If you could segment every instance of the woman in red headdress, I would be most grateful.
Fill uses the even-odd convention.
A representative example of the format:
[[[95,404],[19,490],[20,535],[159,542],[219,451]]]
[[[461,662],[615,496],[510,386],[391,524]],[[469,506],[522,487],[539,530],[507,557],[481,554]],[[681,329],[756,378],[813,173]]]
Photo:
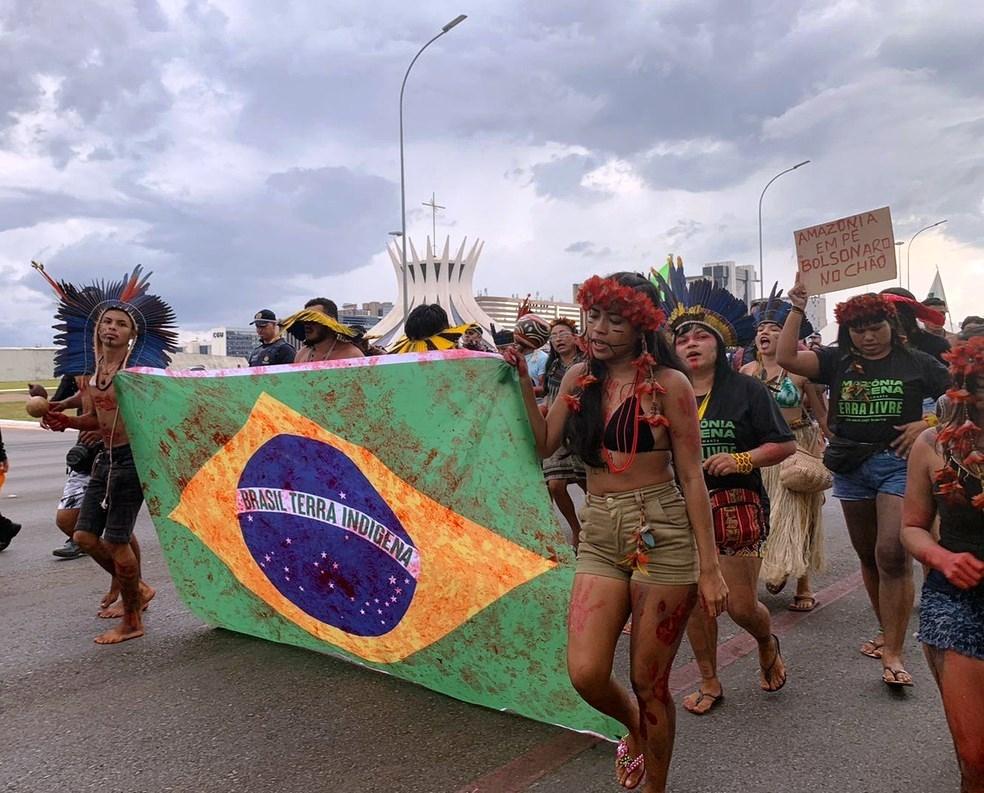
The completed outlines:
[[[833,434],[823,460],[834,476],[833,496],[840,500],[851,541],[860,560],[864,583],[880,627],[878,635],[861,646],[861,653],[882,660],[882,682],[891,687],[911,686],[913,681],[903,662],[903,649],[914,597],[911,560],[900,540],[902,500],[906,485],[906,459],[919,433],[936,423],[936,415],[925,411],[924,400],[936,400],[947,388],[950,379],[945,367],[930,356],[907,345],[896,321],[895,295],[860,294],[837,306],[834,314],[839,325],[838,348],[823,348],[818,351],[797,351],[798,332],[809,295],[799,278],[788,296],[794,308],[778,336],[777,362],[789,371],[830,386],[828,425]]]
[[[946,354],[955,386],[946,394],[953,408],[941,425],[925,431],[915,443],[910,454],[903,517],[902,541],[910,552],[930,568],[922,590],[919,637],[939,688],[962,774],[962,790],[984,792],[984,650],[984,465],[984,334],[968,337]],[[933,522],[939,516],[939,539],[934,538]]]
[[[668,687],[670,670],[693,606],[698,599],[708,615],[716,616],[725,608],[727,597],[712,533],[710,507],[701,467],[701,448],[694,395],[683,366],[659,330],[665,319],[654,286],[639,273],[618,273],[608,278],[592,277],[585,282],[577,297],[585,313],[589,360],[569,367],[546,417],[540,413],[521,352],[508,350],[504,358],[516,367],[539,455],[548,457],[565,443],[587,466],[587,488],[569,616],[568,665],[572,683],[588,703],[624,724],[629,731],[616,750],[616,776],[624,788],[637,788],[645,775],[648,793],[664,792],[675,730],[674,705]],[[634,696],[612,678],[613,659],[620,632],[630,614],[634,620],[629,659]]]

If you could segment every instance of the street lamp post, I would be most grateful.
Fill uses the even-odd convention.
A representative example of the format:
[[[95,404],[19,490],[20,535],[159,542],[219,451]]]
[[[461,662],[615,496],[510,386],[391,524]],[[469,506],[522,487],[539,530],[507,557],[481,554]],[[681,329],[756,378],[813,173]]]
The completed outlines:
[[[440,32],[423,45],[411,61],[407,69],[401,86],[400,97],[399,123],[400,143],[400,176],[401,198],[401,232],[403,291],[403,320],[405,325],[408,314],[408,274],[406,228],[405,170],[404,151],[404,94],[407,81],[411,70],[420,56],[428,46],[466,19],[466,15],[459,15],[442,27]]]
[[[912,244],[915,238],[924,231],[938,226],[947,222],[947,219],[943,219],[918,230],[910,239],[908,243],[907,250],[906,275],[906,289],[910,289],[910,273],[911,251]]]
[[[758,207],[758,225],[759,247],[760,265],[759,269],[760,291],[760,297],[764,298],[764,288],[765,282],[764,273],[763,250],[762,219],[762,204],[765,193],[771,184],[783,175],[799,168],[811,162],[809,159],[784,170],[777,174],[765,185],[760,196]]]
[[[897,249],[896,260],[898,276],[899,286],[900,288],[902,285],[902,279],[901,260],[900,256],[901,252],[901,247],[905,244],[904,241],[896,241],[895,245]]]

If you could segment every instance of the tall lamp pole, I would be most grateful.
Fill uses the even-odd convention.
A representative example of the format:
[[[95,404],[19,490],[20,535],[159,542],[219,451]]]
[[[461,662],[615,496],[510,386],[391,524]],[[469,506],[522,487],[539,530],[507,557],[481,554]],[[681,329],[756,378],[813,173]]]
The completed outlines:
[[[896,259],[898,275],[899,287],[903,286],[902,285],[901,254],[901,247],[906,243],[903,241],[896,241],[895,245],[897,249]]]
[[[762,215],[762,204],[765,193],[771,184],[783,175],[799,168],[811,162],[809,159],[784,170],[777,174],[765,185],[760,196],[758,207],[758,226],[759,246],[760,266],[759,270],[760,288],[760,297],[764,298],[764,288],[765,284],[763,254]]]
[[[405,181],[404,141],[404,94],[407,80],[414,65],[422,53],[435,41],[466,19],[466,15],[459,15],[442,27],[440,32],[424,44],[410,62],[402,82],[400,94],[399,128],[400,138],[400,176],[401,198],[401,236],[402,258],[403,294],[403,320],[405,325],[408,314],[408,273],[407,250],[406,220]]]
[[[906,275],[906,289],[910,289],[910,273],[911,251],[912,244],[915,238],[920,234],[925,231],[940,225],[946,223],[948,219],[943,219],[925,227],[916,232],[909,240],[907,250]]]

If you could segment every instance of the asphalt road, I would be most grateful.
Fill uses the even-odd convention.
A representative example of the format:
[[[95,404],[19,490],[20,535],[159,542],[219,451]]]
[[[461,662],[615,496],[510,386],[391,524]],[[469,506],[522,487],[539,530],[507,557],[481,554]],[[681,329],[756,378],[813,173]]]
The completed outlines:
[[[59,561],[49,553],[63,540],[52,521],[62,484],[62,462],[70,437],[5,427],[3,435],[13,467],[0,497],[0,510],[25,526],[0,560],[0,789],[17,793],[207,791],[213,792],[308,791],[453,793],[532,790],[541,793],[617,791],[611,772],[612,748],[559,729],[466,704],[326,656],[211,628],[198,622],[176,597],[148,515],[142,514],[137,530],[144,547],[144,577],[159,591],[146,616],[147,636],[118,646],[101,648],[91,641],[106,625],[94,615],[108,578],[90,559]],[[835,501],[825,510],[830,570],[816,582],[828,601],[810,615],[793,617],[784,609],[789,596],[762,595],[775,616],[790,679],[783,691],[767,695],[757,689],[755,653],[742,655],[742,640],[728,619],[721,619],[722,657],[737,658],[721,672],[727,698],[712,715],[698,719],[678,709],[678,735],[670,782],[672,791],[839,793],[948,793],[959,788],[953,752],[936,689],[914,640],[907,660],[917,686],[897,695],[881,684],[879,664],[856,651],[874,627],[862,591],[856,587],[856,566]],[[685,642],[678,661],[677,686],[687,682],[690,658]],[[626,678],[625,641],[618,660],[619,673]]]

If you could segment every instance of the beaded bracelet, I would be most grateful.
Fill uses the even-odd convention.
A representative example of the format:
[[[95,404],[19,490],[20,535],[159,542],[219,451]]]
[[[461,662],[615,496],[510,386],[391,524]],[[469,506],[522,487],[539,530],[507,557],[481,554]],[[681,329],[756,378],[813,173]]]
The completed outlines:
[[[738,452],[731,455],[735,461],[738,474],[746,474],[751,473],[754,468],[750,452]]]

